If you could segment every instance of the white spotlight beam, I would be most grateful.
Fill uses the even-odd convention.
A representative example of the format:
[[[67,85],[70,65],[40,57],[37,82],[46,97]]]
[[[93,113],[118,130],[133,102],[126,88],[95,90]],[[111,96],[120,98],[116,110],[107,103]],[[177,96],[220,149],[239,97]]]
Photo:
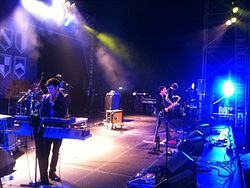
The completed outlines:
[[[40,18],[41,19],[46,19],[50,17],[50,7],[49,7],[45,4],[39,1],[35,0],[22,0],[21,3],[24,8],[29,12],[36,17]]]

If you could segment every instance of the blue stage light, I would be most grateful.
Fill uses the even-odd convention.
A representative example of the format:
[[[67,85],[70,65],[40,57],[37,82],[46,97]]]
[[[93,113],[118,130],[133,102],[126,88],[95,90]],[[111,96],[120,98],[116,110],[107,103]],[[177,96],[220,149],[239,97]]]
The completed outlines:
[[[233,95],[235,91],[235,87],[231,80],[227,80],[223,85],[222,88],[223,94],[227,97],[229,97]]]
[[[69,15],[66,20],[64,24],[65,27],[68,27],[72,21],[73,20],[73,16],[71,15]]]

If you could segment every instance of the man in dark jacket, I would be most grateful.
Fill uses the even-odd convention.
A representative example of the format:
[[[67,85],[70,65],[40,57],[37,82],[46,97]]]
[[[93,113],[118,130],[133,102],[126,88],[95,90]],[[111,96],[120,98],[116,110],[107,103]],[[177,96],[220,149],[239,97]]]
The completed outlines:
[[[61,146],[62,142],[62,139],[57,139],[45,138],[41,136],[37,151],[39,165],[41,182],[42,185],[49,185],[49,182],[48,177],[53,180],[56,181],[60,181],[60,177],[57,176],[56,171],[57,161],[58,163],[59,150]],[[48,94],[45,95],[42,102],[40,110],[40,117],[50,117],[65,118],[67,114],[68,104],[68,103],[62,92],[59,91],[60,83],[56,78],[50,78],[46,83]],[[50,153],[51,145],[53,144],[51,161],[50,165],[49,176],[48,175],[48,162]]]

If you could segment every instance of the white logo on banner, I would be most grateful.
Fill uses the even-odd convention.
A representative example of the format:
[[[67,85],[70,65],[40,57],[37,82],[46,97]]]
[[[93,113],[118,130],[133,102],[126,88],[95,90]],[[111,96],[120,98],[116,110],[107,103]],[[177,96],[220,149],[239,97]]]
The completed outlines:
[[[26,72],[26,57],[22,57],[16,56],[14,58],[14,74],[20,79]]]
[[[7,28],[1,28],[0,33],[0,44],[5,51],[11,47],[12,46],[13,34],[12,30]]]
[[[26,50],[27,46],[27,39],[26,35],[22,34],[24,33],[16,32],[15,35],[15,46],[16,48],[19,52],[21,54]]]
[[[11,66],[12,58],[11,56],[6,54],[1,54],[0,52],[0,72],[4,78],[9,74],[11,70]]]

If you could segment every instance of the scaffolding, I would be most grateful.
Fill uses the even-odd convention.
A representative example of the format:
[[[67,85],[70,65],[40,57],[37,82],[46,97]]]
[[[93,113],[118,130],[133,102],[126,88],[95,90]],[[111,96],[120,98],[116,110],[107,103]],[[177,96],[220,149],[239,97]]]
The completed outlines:
[[[248,104],[247,104],[249,93],[248,89],[249,77],[248,79],[249,71],[249,43],[248,39],[249,31],[249,25],[247,17],[241,16],[239,22],[228,26],[224,24],[232,15],[232,2],[238,4],[243,11],[247,6],[246,1],[216,0],[206,0],[206,3],[204,19],[204,36],[202,68],[202,80],[205,85],[205,90],[204,94],[200,93],[200,103],[199,105],[200,109],[199,114],[201,119],[213,115],[213,105],[216,100],[215,95],[215,83],[219,77],[230,77],[235,81],[236,93],[234,96],[233,106],[230,113],[235,128],[242,129],[246,135],[246,125]]]

